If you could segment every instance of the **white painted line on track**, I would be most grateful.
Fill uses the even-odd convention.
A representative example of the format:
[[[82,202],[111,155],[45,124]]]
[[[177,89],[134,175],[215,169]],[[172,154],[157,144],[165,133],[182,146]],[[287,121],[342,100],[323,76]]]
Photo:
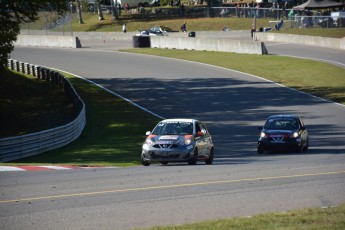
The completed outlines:
[[[318,61],[329,63],[330,63],[342,66],[343,67],[345,67],[345,64],[338,62],[325,59],[310,58],[308,57],[302,57],[290,55],[277,55],[280,56],[289,57],[302,59],[306,59]]]
[[[73,168],[70,167],[56,166],[40,166],[42,167],[54,170],[68,170]]]
[[[142,109],[143,110],[148,113],[152,114],[152,115],[157,117],[161,119],[163,119],[165,118],[145,108],[130,100],[104,87],[103,86],[96,83],[90,80],[72,73],[64,71],[59,69],[51,68],[52,69],[67,73],[68,74],[72,75],[76,77],[86,81],[112,94],[113,95],[118,97],[130,103],[138,108]],[[49,68],[48,66],[47,68]]]
[[[26,170],[17,167],[11,166],[0,166],[0,172],[9,171],[24,171]]]
[[[73,166],[54,166],[56,165],[48,166],[33,166],[27,165],[25,166],[0,166],[0,172],[22,171],[49,171],[64,170],[83,169],[106,169],[119,168],[117,167],[109,166],[105,167],[89,166],[91,167]]]

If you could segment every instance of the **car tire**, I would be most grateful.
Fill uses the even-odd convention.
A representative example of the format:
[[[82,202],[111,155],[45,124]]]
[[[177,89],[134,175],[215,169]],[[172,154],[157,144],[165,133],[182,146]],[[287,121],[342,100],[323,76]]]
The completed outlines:
[[[263,154],[264,152],[264,150],[260,147],[257,148],[257,153],[259,154]]]
[[[301,153],[303,150],[303,145],[301,142],[301,146],[297,146],[295,150],[296,153]]]
[[[196,147],[195,150],[193,152],[193,156],[190,156],[192,157],[188,160],[188,164],[191,165],[196,165],[197,162],[198,150]]]
[[[307,151],[309,148],[309,141],[308,139],[306,145],[303,150]]]
[[[152,163],[149,161],[145,160],[144,156],[142,154],[141,158],[141,162],[143,166],[148,166]]]
[[[205,159],[205,163],[208,165],[211,165],[213,162],[213,155],[214,149],[212,148],[209,154],[209,157],[206,161]]]

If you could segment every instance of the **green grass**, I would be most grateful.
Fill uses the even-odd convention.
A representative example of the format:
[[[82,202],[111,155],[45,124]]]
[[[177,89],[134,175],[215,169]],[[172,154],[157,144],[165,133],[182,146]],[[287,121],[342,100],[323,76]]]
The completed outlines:
[[[51,84],[28,75],[24,75],[9,71],[5,71],[0,78],[0,138],[26,134],[44,130],[52,127],[64,125],[70,120],[76,117],[74,110],[71,102],[62,89]]]
[[[271,230],[290,230],[294,229],[303,230],[341,230],[345,229],[345,205],[340,205],[340,206],[328,208],[312,208],[302,209],[281,213],[269,213],[258,215],[251,217],[239,218],[225,219],[221,220],[205,221],[197,223],[162,227],[158,226],[148,229],[152,230],[192,230],[196,229],[201,230],[227,230],[231,229],[242,230],[260,229]]]
[[[35,156],[7,163],[1,163],[8,165],[14,164],[15,165],[33,165],[48,164],[90,166],[131,166],[139,164],[140,157],[141,146],[145,138],[145,132],[151,129],[158,121],[155,117],[146,113],[128,102],[116,97],[100,88],[85,81],[66,74],[86,105],[86,110],[87,124],[84,131],[78,139],[65,147]],[[37,102],[37,107],[42,103]]]

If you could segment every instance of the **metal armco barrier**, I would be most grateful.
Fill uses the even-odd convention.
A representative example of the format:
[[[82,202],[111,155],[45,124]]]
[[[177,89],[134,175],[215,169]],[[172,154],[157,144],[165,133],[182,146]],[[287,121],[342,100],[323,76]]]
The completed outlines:
[[[86,121],[85,105],[84,103],[76,92],[72,85],[64,76],[59,73],[42,67],[20,62],[10,59],[8,62],[8,68],[16,71],[35,76],[40,79],[48,81],[57,86],[63,88],[68,97],[73,101],[73,105],[78,114],[74,120],[62,126],[30,134],[0,139],[0,162],[6,162],[34,155],[49,151],[68,144],[78,138],[85,127]]]

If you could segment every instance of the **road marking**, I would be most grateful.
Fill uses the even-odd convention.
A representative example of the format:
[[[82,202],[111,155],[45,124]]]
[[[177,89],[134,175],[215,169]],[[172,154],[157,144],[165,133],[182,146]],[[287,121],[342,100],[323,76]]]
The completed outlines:
[[[255,178],[231,179],[233,180],[210,181],[193,183],[183,184],[164,185],[160,186],[142,187],[135,188],[119,189],[102,191],[79,193],[70,194],[56,195],[49,196],[33,197],[17,199],[7,200],[0,200],[0,204],[6,203],[25,202],[53,199],[66,198],[78,197],[94,195],[103,195],[113,193],[119,193],[137,191],[142,191],[153,190],[173,188],[186,187],[191,187],[203,185],[209,185],[222,184],[239,182],[254,181],[270,180],[277,179],[283,179],[303,177],[314,176],[327,175],[344,174],[345,171],[336,171],[334,172],[325,172],[309,174],[301,174],[282,176],[263,177]]]
[[[25,171],[25,169],[20,168],[13,166],[0,166],[0,172],[3,171]]]
[[[57,166],[51,165],[53,166],[0,166],[0,172],[13,171],[42,171],[61,170],[82,169],[86,169],[105,168],[116,168],[118,167],[108,166],[110,167],[96,166],[84,166],[86,167],[78,166]]]
[[[0,172],[11,171],[40,171],[57,170],[67,170],[80,168],[81,167],[67,166],[0,166]]]

